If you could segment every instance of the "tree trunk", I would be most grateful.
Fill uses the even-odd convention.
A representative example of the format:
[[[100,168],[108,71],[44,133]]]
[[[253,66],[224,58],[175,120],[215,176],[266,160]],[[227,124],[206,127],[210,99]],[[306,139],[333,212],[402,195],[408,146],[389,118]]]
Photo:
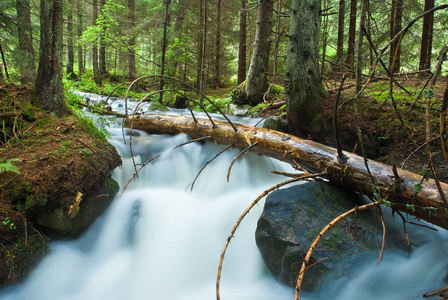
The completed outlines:
[[[142,130],[155,134],[175,134],[184,133],[193,138],[210,136],[210,141],[219,144],[233,145],[238,148],[245,149],[251,146],[250,151],[286,162],[295,166],[298,164],[306,170],[316,173],[326,173],[322,177],[327,179],[331,182],[367,195],[376,199],[379,196],[390,203],[392,208],[413,215],[417,218],[425,220],[435,225],[448,229],[448,211],[441,199],[433,179],[426,180],[421,176],[402,169],[394,169],[393,167],[370,160],[368,162],[371,178],[365,164],[364,158],[351,153],[343,153],[348,158],[347,163],[340,163],[336,149],[308,140],[271,130],[244,125],[234,124],[236,130],[226,122],[216,121],[212,124],[208,119],[198,119],[182,116],[156,115],[126,117],[125,126],[130,128]],[[448,184],[441,183],[442,189],[446,195],[448,191]],[[421,191],[416,192],[416,186],[421,186]]]
[[[6,78],[9,79],[9,75],[8,71],[5,57],[1,43],[0,44],[0,54],[2,61],[3,67],[5,71]]]
[[[273,82],[276,83],[278,82],[278,77],[279,55],[279,50],[280,42],[283,32],[284,28],[283,28],[281,20],[283,16],[282,15],[282,8],[283,4],[282,0],[277,0],[276,14],[275,29],[275,41],[274,45],[273,62]]]
[[[40,105],[41,108],[55,114],[60,117],[65,116],[70,112],[66,104],[64,96],[64,89],[62,81],[62,31],[63,21],[62,14],[63,0],[41,0],[40,29],[40,50],[39,65],[35,85],[33,100],[36,105]]]
[[[106,62],[106,51],[105,34],[105,30],[106,30],[104,26],[101,26],[100,36],[99,45],[99,71],[101,78],[105,78],[108,74]],[[106,3],[106,0],[100,0],[100,14],[103,14],[103,10]]]
[[[357,4],[357,0],[351,0],[350,11],[349,29],[348,38],[347,56],[346,61],[347,70],[354,71],[354,60],[356,32],[356,26]]]
[[[424,16],[423,21],[422,38],[420,55],[419,66],[419,71],[428,70],[431,68],[431,56],[432,46],[433,32],[434,14],[432,13]],[[425,0],[425,5],[424,10],[427,11],[435,7],[434,6],[435,0]]]
[[[67,54],[66,75],[67,73],[69,79],[73,80],[77,78],[77,77],[74,71],[74,41],[73,43],[74,38],[73,21],[72,6],[68,6],[67,19]]]
[[[220,67],[221,61],[221,36],[222,34],[221,29],[222,7],[222,0],[218,0],[217,3],[217,21],[216,19],[217,25],[216,33],[215,54],[214,79],[214,88],[216,89],[222,87],[221,76],[221,71],[220,73],[221,65]]]
[[[165,85],[165,81],[164,77],[165,71],[166,51],[167,47],[167,30],[170,19],[170,15],[169,8],[171,0],[164,0],[165,11],[164,18],[163,28],[162,41],[162,49],[161,60],[160,75],[161,75],[159,83],[159,87],[160,93],[159,102],[163,104],[163,90]]]
[[[93,67],[94,79],[95,83],[99,86],[101,86],[101,77],[99,71],[98,47],[98,42],[96,39],[92,48],[92,55]],[[93,0],[93,24],[96,24],[96,22],[98,18],[98,0]]]
[[[319,44],[320,16],[321,0],[294,0],[291,5],[291,14],[290,37],[286,61],[285,88],[286,92],[287,112],[287,118],[291,134],[299,136],[305,136],[319,132],[323,123],[322,113],[323,109],[321,101],[324,93],[324,89],[322,85],[319,67]]]
[[[78,22],[77,27],[77,35],[78,39],[81,39],[83,30],[83,25],[82,27],[83,21],[82,22],[83,16],[83,9],[82,2],[81,0],[77,0],[77,18]],[[84,70],[83,48],[83,47],[80,43],[77,48],[78,68],[78,81],[81,81],[81,77]]]
[[[345,28],[344,24],[345,18],[345,0],[339,0],[338,21],[338,25],[337,46],[337,61],[338,65],[337,70],[340,71],[341,69],[342,64],[344,55],[344,46],[343,48],[344,40],[344,32]]]
[[[238,85],[245,81],[246,77],[247,47],[247,0],[242,0],[241,3],[240,17],[239,26],[239,37],[238,60],[238,66],[237,85]]]
[[[329,18],[328,14],[325,14],[323,17],[322,36],[322,42],[320,47],[322,48],[322,53],[321,72],[319,73],[324,74],[326,57],[327,42],[329,34],[328,31]],[[327,1],[324,1],[324,9],[326,10],[329,4]]]
[[[404,0],[393,0],[391,8],[390,29],[390,38],[391,40],[401,31],[402,27],[403,2]],[[400,60],[401,48],[398,43],[398,39],[390,45],[389,68],[393,73],[398,73],[400,70]],[[393,60],[395,60],[394,66],[392,66]],[[397,54],[395,58],[395,53]]]
[[[36,72],[35,65],[34,63],[35,59],[33,43],[31,22],[30,5],[29,0],[16,0],[17,20],[19,48],[19,58],[17,62],[21,75],[21,82],[25,84],[31,83],[35,80]]]
[[[206,21],[204,15],[205,5],[204,0],[200,0],[199,3],[199,28],[198,41],[198,45],[197,66],[198,64],[197,75],[196,86],[202,93],[203,87],[204,66],[205,46],[205,35],[206,33],[204,29]]]
[[[364,36],[362,28],[364,27],[366,18],[366,11],[368,0],[361,0],[360,17],[360,21],[358,31],[357,51],[356,62],[356,92],[360,92],[362,85],[362,71],[363,51],[362,53],[363,38]]]
[[[245,90],[247,96],[247,100],[252,106],[263,102],[263,98],[268,88],[267,72],[268,70],[271,42],[272,21],[273,7],[273,0],[258,0],[257,19],[257,27],[255,41],[248,74],[246,81]]]
[[[127,1],[128,13],[128,21],[127,25],[128,29],[128,33],[130,37],[128,41],[128,80],[131,81],[135,80],[137,78],[137,74],[135,60],[135,52],[134,48],[135,44],[135,5],[134,0],[129,0]]]
[[[179,0],[178,2],[179,8],[178,12],[176,14],[176,18],[174,28],[174,34],[173,34],[175,41],[177,38],[180,42],[184,42],[182,38],[184,34],[183,30],[183,26],[187,12],[187,0]],[[180,47],[175,47],[173,50],[175,54],[174,55],[176,59],[174,61],[172,71],[167,75],[174,77],[176,76],[179,63],[180,59],[179,58],[184,55],[185,50]],[[186,62],[184,62],[185,66]],[[184,76],[186,75],[185,73]]]

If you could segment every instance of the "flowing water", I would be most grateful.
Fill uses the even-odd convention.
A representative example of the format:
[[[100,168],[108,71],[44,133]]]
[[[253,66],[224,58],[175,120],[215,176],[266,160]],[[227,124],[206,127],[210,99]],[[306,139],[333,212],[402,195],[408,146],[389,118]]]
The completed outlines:
[[[223,148],[217,145],[196,143],[173,149],[177,145],[189,141],[187,136],[148,135],[140,131],[133,139],[133,152],[137,162],[142,162],[161,152],[165,153],[143,170],[135,181],[131,182],[122,197],[118,195],[106,213],[78,240],[52,243],[50,253],[24,283],[0,293],[0,300],[15,300],[203,300],[216,299],[215,282],[219,258],[226,239],[235,222],[247,206],[268,187],[285,179],[268,173],[272,170],[292,171],[288,165],[249,153],[236,162],[230,175],[230,182],[226,181],[228,167],[238,150],[227,151],[208,165],[191,188],[192,183],[203,165],[213,158]],[[448,233],[419,229],[422,246],[414,249],[410,256],[405,253],[386,253],[383,261],[377,266],[373,260],[354,266],[352,275],[327,280],[318,294],[302,294],[302,299],[378,300],[421,299],[422,293],[445,285],[444,280],[448,267]],[[255,244],[254,231],[263,207],[262,201],[243,221],[232,240],[224,261],[220,290],[222,299],[237,300],[280,300],[293,299],[293,290],[276,282],[265,269],[263,262]],[[123,167],[115,170],[113,175],[123,188],[134,172],[128,144],[123,142],[121,127],[117,123],[110,128],[111,141],[123,158]],[[246,123],[254,120],[242,119]]]

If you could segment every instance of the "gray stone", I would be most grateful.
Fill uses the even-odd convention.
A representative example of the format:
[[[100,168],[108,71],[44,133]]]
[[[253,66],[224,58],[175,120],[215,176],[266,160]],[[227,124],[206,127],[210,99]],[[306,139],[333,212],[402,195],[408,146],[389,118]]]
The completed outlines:
[[[36,215],[35,224],[48,236],[53,239],[68,238],[76,238],[88,228],[98,217],[102,215],[112,202],[119,189],[119,186],[117,182],[111,178],[106,178],[101,186],[98,190],[94,191],[82,199],[80,203],[79,210],[74,216],[69,216],[67,207],[57,206],[51,210],[47,208]]]
[[[362,198],[358,195],[323,182],[309,182],[275,191],[267,197],[263,212],[258,222],[256,233],[256,242],[268,269],[275,278],[284,284],[295,287],[302,262],[310,246],[323,228],[336,217],[358,205],[364,204]],[[379,218],[374,209],[358,212],[337,223],[322,239],[314,252],[308,265],[314,265],[306,271],[303,288],[311,290],[320,284],[326,271],[342,272],[359,259],[372,255],[378,256],[381,248],[382,240],[382,226]],[[406,249],[406,242],[402,233],[394,232],[388,228],[386,247]]]
[[[247,116],[252,107],[249,105],[243,105],[231,104],[226,107],[226,111],[225,112],[230,115],[237,116]]]
[[[271,116],[267,117],[263,125],[264,128],[275,130],[281,132],[288,133],[289,130],[288,125],[286,119],[283,118],[279,116]]]

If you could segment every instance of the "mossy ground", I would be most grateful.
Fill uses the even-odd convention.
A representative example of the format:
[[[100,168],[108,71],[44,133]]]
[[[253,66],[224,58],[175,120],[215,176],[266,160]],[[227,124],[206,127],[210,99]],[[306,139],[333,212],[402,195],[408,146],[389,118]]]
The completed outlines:
[[[0,287],[18,281],[46,254],[48,239],[34,224],[35,217],[43,210],[50,210],[54,207],[70,207],[79,192],[87,196],[94,190],[98,189],[114,168],[122,163],[114,148],[96,130],[89,122],[72,115],[62,118],[57,118],[45,112],[32,108],[31,103],[32,92],[31,87],[0,84],[0,115],[3,126],[0,131],[0,157],[3,162],[14,159],[12,163],[20,173],[7,171],[0,173]],[[8,116],[1,117],[1,112],[8,112]]]

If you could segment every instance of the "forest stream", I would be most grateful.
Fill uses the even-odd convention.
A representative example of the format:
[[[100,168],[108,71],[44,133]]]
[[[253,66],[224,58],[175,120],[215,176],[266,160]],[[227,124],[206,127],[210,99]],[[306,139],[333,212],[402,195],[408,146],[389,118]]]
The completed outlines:
[[[95,222],[83,236],[76,240],[51,242],[51,252],[22,284],[4,290],[0,295],[1,300],[46,300],[50,299],[67,300],[169,299],[182,300],[216,299],[215,283],[220,254],[230,230],[245,208],[266,189],[280,182],[278,175],[270,174],[272,170],[292,172],[290,165],[253,154],[247,154],[236,162],[232,169],[229,182],[225,181],[228,167],[238,150],[227,151],[209,164],[195,181],[196,177],[203,166],[224,148],[218,145],[193,143],[174,149],[178,145],[189,141],[187,136],[149,135],[140,131],[131,137],[135,162],[143,162],[160,153],[164,154],[143,169],[120,196],[134,170],[129,144],[129,131],[125,128],[126,143],[123,139],[121,120],[108,116],[110,141],[122,157],[123,166],[114,170],[113,177],[119,182],[121,190],[107,212]],[[448,267],[448,234],[445,230],[433,231],[423,228],[411,227],[421,246],[413,248],[410,254],[403,252],[386,252],[381,262],[367,261],[354,266],[350,276],[331,274],[317,293],[302,293],[301,299],[378,300],[423,299],[421,294],[446,285],[444,276]],[[294,299],[294,290],[277,282],[266,269],[255,243],[254,234],[258,218],[264,206],[260,202],[243,221],[231,242],[224,260],[220,289],[221,299],[242,300],[279,300]],[[255,124],[258,119],[238,118],[238,122]],[[113,103],[114,111],[124,107],[121,101]],[[176,111],[171,113],[189,113],[186,111]]]

